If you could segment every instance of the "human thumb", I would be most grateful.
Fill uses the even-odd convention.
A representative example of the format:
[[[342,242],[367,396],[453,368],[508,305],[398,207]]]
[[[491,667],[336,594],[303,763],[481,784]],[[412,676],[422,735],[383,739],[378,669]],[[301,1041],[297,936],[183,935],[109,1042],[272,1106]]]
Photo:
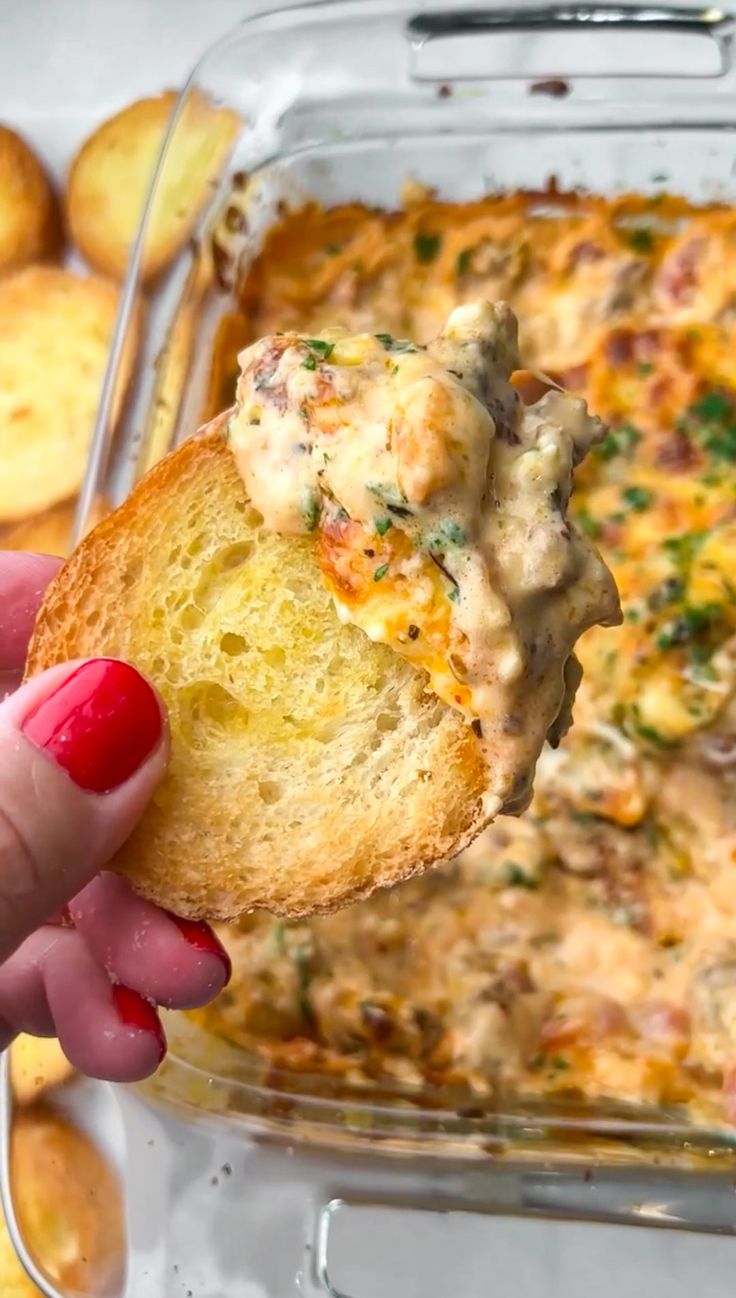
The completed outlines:
[[[109,860],[128,837],[163,774],[168,752],[166,720],[158,695],[136,669],[118,660],[101,658],[59,665],[30,680],[0,704],[0,963],[30,934],[63,907]]]

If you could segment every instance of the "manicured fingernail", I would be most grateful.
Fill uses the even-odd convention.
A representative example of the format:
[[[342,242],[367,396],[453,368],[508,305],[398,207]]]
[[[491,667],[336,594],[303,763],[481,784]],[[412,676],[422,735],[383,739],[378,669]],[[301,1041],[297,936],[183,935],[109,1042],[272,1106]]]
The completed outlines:
[[[169,913],[169,917],[179,930],[187,942],[198,951],[216,956],[221,960],[225,969],[225,986],[230,981],[232,974],[232,963],[227,952],[208,924],[204,922],[185,919]]]
[[[114,659],[93,659],[81,665],[50,694],[34,706],[21,725],[24,735],[62,767],[80,788],[95,793],[107,793],[120,786],[132,776],[160,742],[163,724],[160,706],[155,692],[135,668]]]
[[[160,1051],[159,1063],[166,1053],[166,1039],[155,1008],[137,992],[121,984],[117,984],[112,987],[113,1002],[121,1022],[125,1027],[131,1027],[150,1033],[156,1038]]]

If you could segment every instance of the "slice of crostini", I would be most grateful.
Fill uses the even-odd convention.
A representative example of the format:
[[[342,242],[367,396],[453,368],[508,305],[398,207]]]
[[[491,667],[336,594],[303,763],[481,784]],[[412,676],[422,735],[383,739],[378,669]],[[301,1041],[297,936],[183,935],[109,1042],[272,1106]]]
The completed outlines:
[[[66,211],[72,239],[92,267],[121,281],[124,277],[163,140],[177,103],[177,93],[171,91],[134,102],[100,125],[85,142],[71,165],[67,184]],[[168,148],[149,221],[141,264],[142,279],[150,280],[167,266],[187,242],[221,175],[241,123],[232,111],[215,106],[198,90],[188,93]]]
[[[169,709],[172,742],[170,768],[141,823],[114,863],[148,897],[183,915],[227,919],[257,907],[292,916],[335,907],[445,860],[466,845],[498,810],[519,811],[527,803],[539,750],[567,726],[577,674],[571,652],[582,629],[619,620],[616,587],[594,548],[565,518],[573,467],[603,430],[581,403],[554,389],[526,408],[508,379],[517,365],[515,320],[506,308],[480,304],[455,311],[438,341],[424,350],[382,335],[275,336],[242,353],[237,409],[220,416],[150,472],[124,505],[85,539],[49,588],[29,650],[29,675],[67,658],[105,654],[130,660],[157,684]]]
[[[88,458],[112,334],[117,316],[119,287],[97,275],[81,276],[63,267],[32,265],[0,281],[0,521],[10,523],[46,509],[73,496],[80,488]],[[140,313],[136,312],[133,326],[127,336],[122,367],[122,386],[117,395],[117,407],[121,404],[137,350]]]
[[[17,270],[31,262],[56,259],[61,251],[63,240],[62,221],[57,199],[44,167],[27,142],[7,126],[0,124],[0,275]]]

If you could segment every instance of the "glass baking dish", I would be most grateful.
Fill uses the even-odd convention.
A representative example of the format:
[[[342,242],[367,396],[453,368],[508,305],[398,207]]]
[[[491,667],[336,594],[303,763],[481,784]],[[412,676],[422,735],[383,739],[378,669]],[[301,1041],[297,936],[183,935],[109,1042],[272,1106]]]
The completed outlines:
[[[229,305],[238,275],[283,207],[313,196],[326,205],[351,199],[394,208],[409,176],[449,199],[467,200],[497,189],[540,189],[553,175],[563,191],[581,186],[609,195],[626,189],[652,193],[665,170],[673,190],[696,200],[735,199],[734,148],[736,106],[732,16],[713,9],[577,6],[503,9],[492,5],[411,4],[389,0],[329,0],[290,8],[274,7],[248,19],[204,54],[184,89],[161,156],[126,281],[76,527],[81,536],[100,494],[119,504],[150,465],[199,426],[205,414],[215,331]],[[210,1038],[186,1019],[169,1015],[170,1056],[142,1095],[196,1123],[224,1122],[234,1139],[290,1145],[297,1140],[325,1166],[364,1166],[373,1196],[418,1198],[443,1165],[448,1169],[441,1202],[488,1212],[499,1199],[499,1170],[527,1188],[509,1199],[518,1210],[732,1231],[736,1130],[690,1125],[683,1111],[502,1097],[475,1101],[378,1085],[370,1092],[328,1079],[266,1072],[258,1059]],[[138,266],[181,106],[198,91],[238,113],[244,123],[231,158],[230,175],[213,195],[196,237],[148,299],[146,335],[136,378],[117,427],[110,420],[124,340],[140,290]],[[234,209],[247,214],[245,222],[227,217]],[[599,1196],[582,1189],[595,1181]]]

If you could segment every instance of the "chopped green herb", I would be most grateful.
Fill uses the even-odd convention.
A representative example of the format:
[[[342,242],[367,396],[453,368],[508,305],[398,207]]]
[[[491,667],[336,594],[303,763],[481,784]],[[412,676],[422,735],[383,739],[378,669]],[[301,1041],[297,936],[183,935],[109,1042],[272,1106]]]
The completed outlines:
[[[601,528],[599,523],[595,520],[587,509],[579,508],[576,514],[576,520],[582,531],[592,539],[599,539],[601,532]]]
[[[662,543],[663,548],[673,560],[680,570],[686,575],[695,556],[709,535],[709,531],[693,531],[666,538]]]
[[[635,447],[641,439],[641,432],[630,424],[622,424],[617,428],[611,429],[606,436],[594,449],[596,456],[606,462],[621,454],[629,454]]]
[[[455,602],[459,601],[460,595],[459,588],[456,586],[452,586],[448,593],[448,597],[450,601]]]
[[[732,417],[734,413],[733,405],[723,394],[716,391],[710,391],[701,398],[690,407],[690,413],[696,417],[710,422],[719,421]]]
[[[637,374],[641,377],[647,377],[653,372],[654,368],[653,364],[650,362],[640,362],[637,367]]]
[[[505,886],[516,887],[537,891],[540,886],[540,880],[534,875],[527,873],[521,865],[514,861],[505,861],[502,866],[502,876]]]
[[[440,234],[430,233],[424,233],[420,232],[415,235],[414,240],[414,249],[417,260],[423,264],[427,264],[433,261],[437,255],[441,246],[442,240]]]
[[[456,262],[456,272],[459,277],[466,274],[470,267],[472,255],[472,249],[468,248],[463,250],[458,254]]]
[[[569,1061],[559,1056],[554,1056],[548,1060],[548,1064],[547,1066],[556,1072],[567,1071],[571,1066]]]
[[[310,353],[301,364],[301,367],[311,371],[316,371],[317,362],[315,356]]]
[[[278,921],[275,925],[273,931],[273,942],[278,955],[283,956],[287,954],[286,937],[286,925],[285,921]]]
[[[386,333],[381,333],[373,335],[382,345],[384,349],[390,352],[411,353],[415,353],[419,350],[413,343],[408,340],[395,338],[391,335]]]
[[[652,503],[654,499],[654,494],[649,490],[640,486],[634,485],[625,489],[622,493],[622,499],[636,512],[641,512],[647,509]]]
[[[712,628],[722,618],[723,608],[719,603],[712,602],[704,605],[686,607],[680,616],[666,625],[657,637],[657,647],[664,651],[690,643],[698,636]]]
[[[637,720],[634,724],[635,731],[640,737],[654,746],[663,749],[671,748],[675,746],[675,742],[660,734],[654,727],[647,724],[642,723]]]
[[[374,520],[375,529],[378,534],[382,536],[384,535],[392,528],[393,524],[391,519],[387,517],[379,517]]]
[[[625,621],[631,624],[636,624],[640,622],[641,618],[641,614],[639,609],[635,607],[629,607],[625,613]]]
[[[639,253],[644,254],[650,252],[654,245],[654,238],[652,230],[644,227],[640,227],[632,230],[629,235],[629,243],[633,250]]]
[[[467,544],[467,536],[463,529],[452,519],[444,519],[440,525],[440,532],[443,538],[452,544],[461,546]]]
[[[703,680],[712,681],[717,680],[717,674],[713,666],[712,661],[713,650],[709,647],[701,645],[695,644],[691,647],[690,654],[690,659],[696,675]]]
[[[318,497],[311,489],[307,489],[304,495],[302,506],[302,515],[309,531],[314,531],[318,525],[321,513],[321,505]]]
[[[373,576],[374,582],[380,582],[389,570],[389,563],[385,563],[378,566],[375,570]]]
[[[321,339],[305,339],[304,341],[307,347],[317,356],[324,360],[328,360],[334,351],[335,344]]]
[[[665,579],[647,598],[647,606],[651,611],[656,612],[681,599],[684,594],[684,584],[681,578],[677,576],[672,576]]]

